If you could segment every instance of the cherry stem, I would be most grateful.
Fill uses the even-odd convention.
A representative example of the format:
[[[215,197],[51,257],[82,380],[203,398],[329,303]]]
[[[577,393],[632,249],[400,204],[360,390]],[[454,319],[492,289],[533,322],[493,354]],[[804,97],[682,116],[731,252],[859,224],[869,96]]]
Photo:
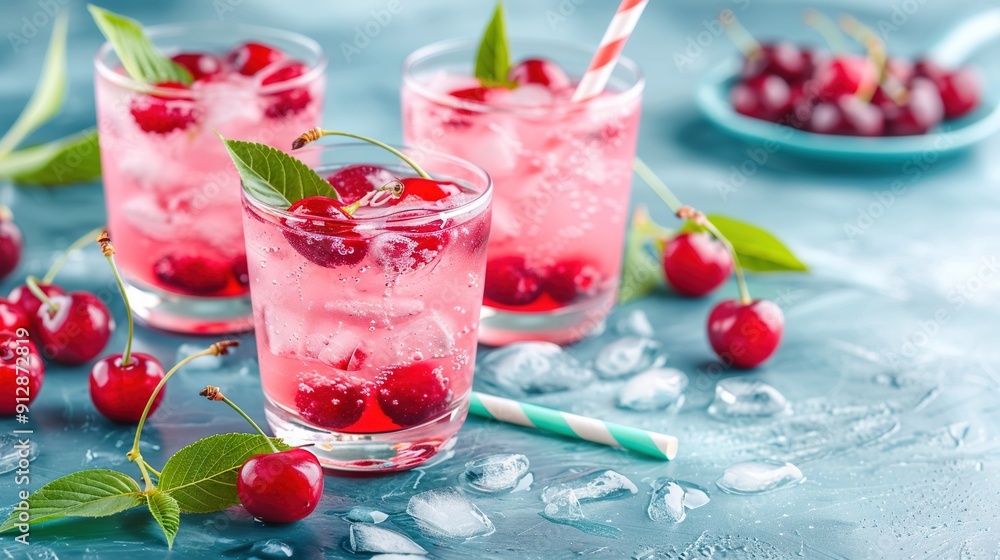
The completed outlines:
[[[221,401],[225,403],[238,413],[263,437],[274,454],[280,452],[271,439],[250,416],[247,415],[240,407],[223,395],[219,387],[211,386],[206,386],[199,394],[213,401]]]
[[[701,213],[684,206],[679,199],[642,160],[636,157],[633,163],[633,168],[636,173],[666,204],[679,217],[689,212],[694,212],[698,214],[698,219],[692,221],[706,229],[721,242],[733,258],[736,277],[742,303],[749,304],[752,300],[745,278],[744,271],[734,247],[731,243],[711,221]]]
[[[148,476],[146,464],[139,449],[141,434],[147,417],[158,395],[170,377],[186,364],[200,357],[207,356],[218,356],[227,354],[230,347],[234,347],[239,345],[238,341],[232,340],[226,340],[212,344],[209,348],[186,357],[178,362],[173,368],[168,371],[155,387],[146,404],[138,423],[132,448],[126,455],[128,460],[137,464],[147,485],[147,490],[155,488]]]
[[[814,9],[808,9],[803,13],[803,18],[806,24],[818,32],[824,39],[834,53],[843,53],[847,51],[846,42],[842,33],[835,23],[826,15]]]
[[[329,131],[318,127],[303,134],[294,141],[292,145],[292,150],[298,149],[324,136],[342,136],[356,139],[376,145],[388,151],[399,158],[407,164],[421,177],[427,179],[432,179],[430,175],[423,170],[416,162],[398,150],[382,142],[363,136],[351,133],[339,131]]]
[[[38,278],[28,275],[25,280],[25,284],[31,293],[43,303],[47,306],[50,314],[57,312],[59,310],[59,306],[54,302],[43,292],[39,286]]]
[[[55,279],[59,271],[67,261],[71,254],[89,244],[105,230],[106,226],[101,226],[87,233],[75,241],[65,250],[42,278],[41,283],[45,285],[51,284]]]
[[[123,300],[126,309],[128,325],[128,335],[125,349],[122,360],[122,366],[128,366],[131,361],[131,351],[133,339],[134,325],[130,304],[124,284],[114,260],[115,251],[110,239],[108,232],[105,230],[98,236],[97,240],[101,247],[103,253],[110,265]]]
[[[870,101],[874,94],[878,85],[885,79],[886,67],[886,50],[883,42],[872,30],[850,16],[842,16],[841,21],[841,27],[856,40],[865,47],[869,59],[876,69],[878,80],[863,91],[859,89],[856,94],[861,100]]]
[[[723,9],[719,15],[719,21],[723,24],[726,34],[736,47],[743,53],[746,58],[751,59],[757,58],[761,52],[761,45],[740,23],[737,19],[734,12],[729,9]]]

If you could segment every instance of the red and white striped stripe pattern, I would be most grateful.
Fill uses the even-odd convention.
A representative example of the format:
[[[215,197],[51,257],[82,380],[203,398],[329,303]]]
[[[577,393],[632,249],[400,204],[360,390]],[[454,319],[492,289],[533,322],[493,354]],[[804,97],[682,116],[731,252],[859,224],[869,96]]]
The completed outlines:
[[[649,0],[622,0],[621,4],[618,9],[602,40],[600,45],[586,72],[574,93],[572,101],[576,102],[585,101],[597,96],[603,91],[619,58],[624,46],[647,4]]]

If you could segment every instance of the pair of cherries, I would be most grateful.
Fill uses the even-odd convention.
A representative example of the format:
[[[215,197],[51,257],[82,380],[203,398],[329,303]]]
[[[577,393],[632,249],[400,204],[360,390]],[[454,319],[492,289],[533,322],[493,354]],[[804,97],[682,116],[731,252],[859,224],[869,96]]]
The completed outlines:
[[[260,81],[261,87],[277,84],[302,76],[308,69],[304,63],[289,59],[287,55],[275,47],[257,42],[247,42],[236,47],[222,57],[200,52],[183,52],[171,57],[174,62],[188,70],[195,82],[207,82],[220,79],[229,72],[252,77],[266,69],[272,69]],[[130,111],[138,126],[145,132],[163,134],[185,129],[196,122],[198,118],[197,110],[193,105],[173,102],[179,99],[189,99],[190,86],[177,82],[161,82],[155,87],[172,92],[139,96],[131,101]],[[304,109],[312,101],[308,88],[300,87],[287,89],[269,94],[264,112],[267,117],[277,119],[296,114]]]
[[[588,260],[581,258],[572,258],[561,261],[550,268],[540,273],[529,267],[524,257],[515,254],[489,259],[486,268],[484,297],[488,302],[510,307],[524,307],[534,303],[544,294],[548,294],[560,307],[596,295],[602,287],[603,279],[600,269]]]
[[[372,165],[353,165],[341,169],[327,178],[340,198],[314,196],[301,199],[290,206],[289,211],[302,220],[283,219],[284,237],[295,250],[308,260],[322,267],[331,268],[356,265],[371,252],[373,240],[356,230],[350,207],[375,191],[390,189],[378,194],[388,198],[386,205],[394,206],[412,198],[427,202],[438,202],[459,189],[455,183],[418,177],[396,178],[386,169]],[[380,264],[398,274],[424,267],[433,261],[449,241],[448,230],[442,230],[439,223],[430,223],[423,226],[408,227],[407,231],[382,241],[376,258]],[[399,188],[400,192],[392,193],[392,187]]]
[[[784,327],[784,318],[780,308],[773,302],[762,298],[753,301],[725,300],[716,305],[709,314],[707,325],[710,346],[725,363],[741,368],[753,368],[764,362],[773,354],[780,342]],[[695,232],[684,232],[674,237],[665,244],[663,254],[663,267],[667,283],[679,294],[690,297],[702,297],[719,288],[733,272],[734,264],[733,257],[725,246],[707,233]]]
[[[741,114],[819,133],[864,136],[896,136],[925,134],[944,120],[965,116],[978,105],[982,89],[977,76],[972,69],[946,70],[928,60],[919,60],[914,63],[901,59],[890,59],[883,72],[867,57],[839,53],[832,57],[821,52],[783,42],[760,45],[745,61],[741,78],[732,88],[730,96],[734,109]]]

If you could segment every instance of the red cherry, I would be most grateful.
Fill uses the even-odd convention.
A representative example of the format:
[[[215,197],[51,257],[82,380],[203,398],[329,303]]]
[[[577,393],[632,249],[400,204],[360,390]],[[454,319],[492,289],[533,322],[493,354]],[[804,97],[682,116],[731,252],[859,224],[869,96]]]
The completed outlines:
[[[285,238],[296,251],[311,262],[324,267],[352,266],[363,260],[368,251],[368,240],[355,231],[347,216],[341,209],[342,201],[330,197],[315,196],[301,199],[289,208],[289,212],[302,217],[304,221],[298,223],[288,219],[281,219],[286,228],[283,233]]]
[[[31,325],[30,317],[22,307],[0,297],[0,332],[15,332],[20,328],[30,329]]]
[[[516,65],[510,70],[507,79],[519,85],[529,84],[530,83],[543,85],[554,91],[563,90],[571,86],[570,79],[562,69],[554,62],[543,59],[525,59]]]
[[[842,95],[834,101],[823,101],[816,104],[812,111],[808,125],[809,130],[816,133],[825,134],[863,136],[881,136],[885,130],[885,118],[883,112],[878,106],[864,101],[854,95]]]
[[[291,523],[305,518],[315,509],[322,497],[324,485],[324,475],[322,467],[315,455],[305,449],[297,448],[286,451],[256,455],[249,458],[239,469],[237,480],[237,494],[244,508],[256,518],[269,523]]]
[[[791,93],[789,86],[781,77],[771,74],[761,74],[734,85],[730,93],[731,101],[735,110],[740,113],[751,117],[774,122],[782,118],[792,108]]]
[[[192,52],[190,53],[185,52],[174,55],[171,59],[176,63],[182,66],[189,71],[195,81],[210,79],[220,73],[222,69],[222,63],[220,59],[212,54]]]
[[[253,75],[271,64],[284,59],[285,55],[280,51],[270,46],[261,43],[247,42],[233,49],[226,57],[228,64],[236,71],[244,75]]]
[[[0,280],[9,275],[17,266],[21,257],[23,242],[21,231],[9,216],[5,216],[6,212],[0,210]]]
[[[542,292],[542,283],[537,274],[528,268],[524,258],[520,256],[506,256],[489,260],[486,265],[485,280],[485,298],[503,305],[512,306],[520,306],[529,304],[536,300]]]
[[[443,376],[443,368],[434,366],[426,362],[417,362],[409,365],[392,367],[382,370],[376,381],[378,401],[383,412],[396,424],[402,427],[412,426],[433,418],[444,412],[451,401],[452,394],[448,387],[448,379]]]
[[[853,94],[861,90],[867,90],[877,85],[879,72],[868,58],[860,56],[842,55],[833,59],[817,70],[815,80],[815,86],[819,95],[827,99],[835,99],[839,96]]]
[[[22,284],[14,288],[7,297],[8,301],[20,307],[25,311],[29,318],[34,318],[43,303],[28,289],[26,285]],[[51,284],[39,284],[38,286],[45,296],[51,298],[51,297],[65,295],[65,291],[57,285]]]
[[[886,134],[893,136],[915,135],[924,134],[941,122],[944,117],[945,109],[942,100],[934,83],[926,77],[914,77],[910,84],[907,102],[902,107],[882,100],[880,104],[886,117]]]
[[[295,114],[306,108],[311,101],[311,96],[308,88],[300,87],[276,93],[269,96],[271,100],[264,112],[269,118],[279,118]],[[266,76],[261,82],[262,86],[283,82],[300,76],[306,73],[307,68],[304,64],[297,62],[290,62]]]
[[[23,339],[10,332],[0,332],[0,416],[10,416],[16,413],[18,404],[30,404],[38,395],[43,383],[45,371],[43,361],[37,349],[33,343]],[[18,377],[27,378],[27,383],[18,383]],[[25,398],[26,400],[19,402],[17,398]]]
[[[762,44],[759,50],[744,60],[742,75],[748,78],[764,74],[774,74],[789,82],[794,82],[808,78],[814,70],[813,53],[808,49],[801,49],[793,44],[784,41],[767,44]]]
[[[911,79],[915,76],[915,65],[908,60],[899,58],[890,58],[886,63],[885,72],[890,75],[902,84],[909,84]]]
[[[779,344],[783,333],[784,319],[781,309],[774,303],[768,300],[756,300],[748,305],[735,300],[724,300],[714,307],[708,318],[708,333],[710,344],[718,356],[726,363],[739,368],[753,368],[765,361],[772,355]]]
[[[666,279],[669,285],[679,294],[692,297],[701,297],[715,290],[727,280],[733,271],[734,264],[731,254],[722,243],[705,233],[681,233],[666,243],[663,254],[663,266]]]
[[[131,353],[128,365],[122,365],[123,355],[117,354],[106,357],[96,362],[90,370],[90,393],[92,401],[99,412],[112,421],[122,423],[137,423],[155,387],[166,374],[162,366],[153,356],[142,353]],[[161,389],[150,409],[150,414],[157,409],[165,394]]]
[[[348,166],[340,169],[335,173],[326,178],[340,197],[343,204],[350,204],[360,199],[369,192],[397,179],[392,173],[385,169],[374,165],[361,164]]]
[[[944,77],[947,71],[935,62],[928,59],[918,59],[913,66],[913,75],[928,78],[935,82]]]
[[[247,287],[250,283],[248,266],[248,262],[245,255],[241,255],[233,260],[231,267],[231,271],[232,275],[240,286]]]
[[[963,68],[945,75],[936,81],[939,92],[944,105],[944,113],[946,119],[958,118],[967,114],[977,107],[981,93],[981,83],[978,75],[972,68]]]
[[[478,86],[480,87],[474,87],[450,91],[448,95],[466,100],[478,102],[485,102],[492,92],[493,88]]]
[[[603,276],[600,269],[588,261],[581,259],[574,259],[560,262],[549,271],[545,281],[544,289],[553,299],[560,303],[565,304],[595,296],[603,285]]]
[[[295,402],[301,416],[310,423],[320,427],[334,430],[346,428],[357,422],[363,414],[366,404],[366,397],[369,391],[362,381],[336,372],[325,375],[314,373],[304,374],[300,377]]]
[[[228,284],[232,273],[231,266],[224,262],[218,261],[201,256],[189,255],[169,255],[159,260],[154,266],[154,272],[157,278],[164,286],[181,293],[198,296],[207,296],[224,289]]]
[[[85,292],[74,292],[69,294],[50,297],[50,301],[57,307],[53,312],[48,305],[41,305],[34,318],[34,332],[45,355],[55,361],[69,365],[79,365],[92,359],[102,352],[108,341],[114,328],[114,321],[105,305],[95,295]]]
[[[130,111],[137,125],[144,131],[160,134],[166,134],[176,130],[185,129],[196,121],[196,113],[194,105],[188,100],[179,97],[175,98],[160,94],[140,95],[132,99],[130,103]],[[185,91],[189,88],[183,84],[172,82],[157,83],[155,87],[173,90]]]

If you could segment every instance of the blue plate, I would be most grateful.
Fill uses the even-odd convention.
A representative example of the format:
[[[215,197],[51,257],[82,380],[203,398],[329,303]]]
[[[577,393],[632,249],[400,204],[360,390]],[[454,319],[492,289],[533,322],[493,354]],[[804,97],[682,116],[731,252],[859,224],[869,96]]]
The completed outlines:
[[[916,158],[937,157],[963,150],[995,133],[1000,127],[1000,99],[994,83],[984,84],[986,94],[975,111],[961,118],[946,121],[936,129],[924,135],[893,137],[860,137],[817,134],[753,118],[737,113],[729,101],[729,91],[739,74],[740,62],[730,61],[714,69],[701,80],[696,93],[697,104],[707,119],[723,131],[751,143],[761,145],[770,152],[788,152],[822,159],[893,163]],[[928,52],[931,58],[947,66],[957,66],[973,51],[984,43],[1000,34],[1000,8],[980,14],[957,26]]]

